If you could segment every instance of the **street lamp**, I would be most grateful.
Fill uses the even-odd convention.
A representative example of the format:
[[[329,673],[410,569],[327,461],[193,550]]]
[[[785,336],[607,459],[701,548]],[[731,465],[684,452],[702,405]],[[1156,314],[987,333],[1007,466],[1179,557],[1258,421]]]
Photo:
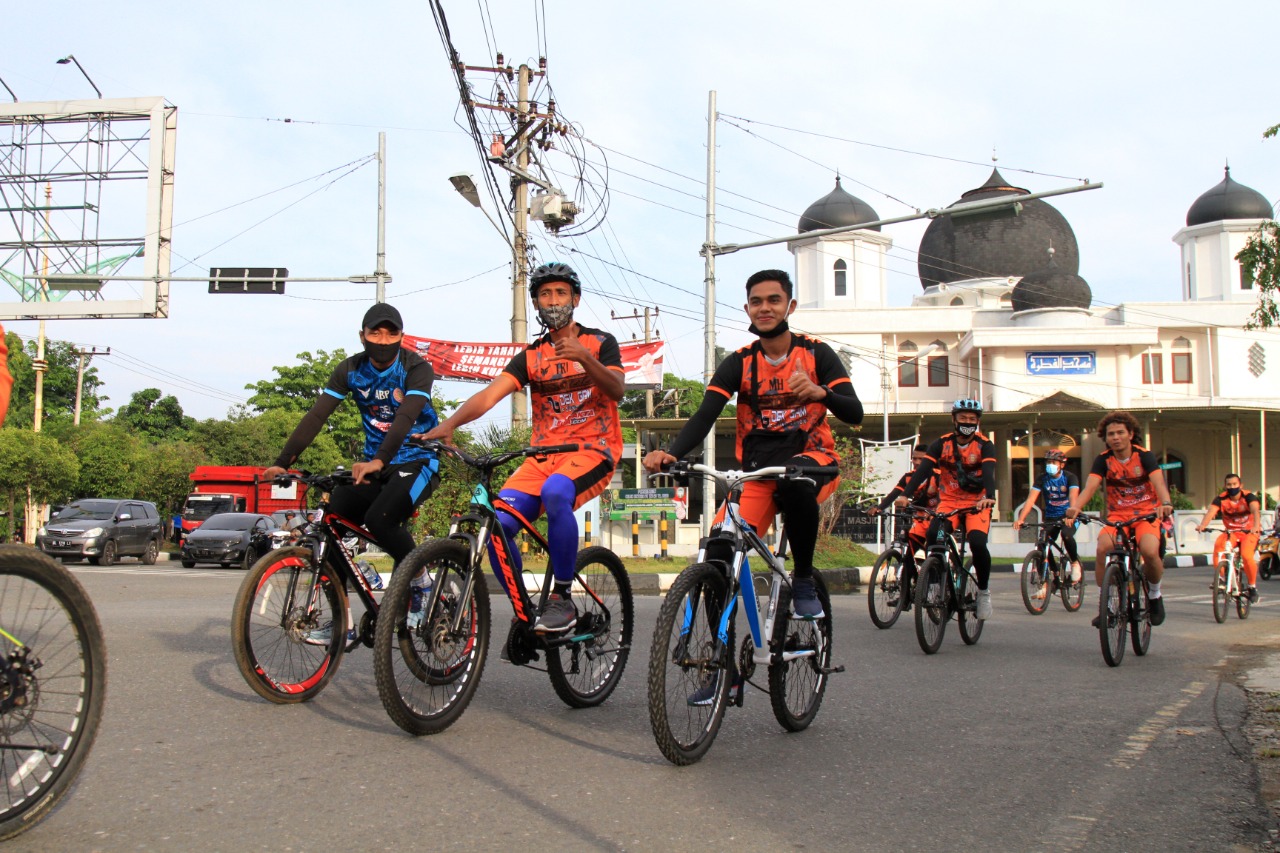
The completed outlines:
[[[72,53],[67,56],[56,60],[56,64],[64,65],[74,63],[91,86],[96,92],[98,99],[102,99],[103,95],[101,91],[87,73]]]
[[[511,241],[503,230],[482,205],[475,183],[471,175],[464,173],[459,173],[449,177],[449,181],[457,192],[474,207],[480,210],[502,237],[509,247],[512,247]]]

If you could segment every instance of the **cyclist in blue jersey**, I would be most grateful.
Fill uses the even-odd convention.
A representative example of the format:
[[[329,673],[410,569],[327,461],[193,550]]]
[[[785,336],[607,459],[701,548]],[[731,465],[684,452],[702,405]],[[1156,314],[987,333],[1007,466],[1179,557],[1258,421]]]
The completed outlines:
[[[300,422],[271,467],[263,475],[269,478],[283,473],[312,442],[328,418],[348,394],[353,397],[361,416],[365,437],[362,461],[352,464],[353,485],[335,488],[330,501],[330,511],[364,525],[381,546],[398,564],[416,545],[406,526],[416,507],[430,495],[438,482],[439,461],[436,454],[403,442],[410,433],[426,432],[439,423],[430,395],[434,376],[433,366],[415,353],[402,348],[403,324],[399,311],[387,303],[377,303],[366,312],[359,335],[364,351],[338,363],[318,400]]]
[[[1070,561],[1071,583],[1079,582],[1082,572],[1074,531],[1079,521],[1065,519],[1065,514],[1080,489],[1078,478],[1071,472],[1066,470],[1067,457],[1063,451],[1052,449],[1045,454],[1045,471],[1036,482],[1013,525],[1015,530],[1020,530],[1039,496],[1043,493],[1045,502],[1043,518],[1045,522],[1062,522],[1059,530],[1064,548]],[[1044,598],[1046,588],[1042,585],[1036,597]]]

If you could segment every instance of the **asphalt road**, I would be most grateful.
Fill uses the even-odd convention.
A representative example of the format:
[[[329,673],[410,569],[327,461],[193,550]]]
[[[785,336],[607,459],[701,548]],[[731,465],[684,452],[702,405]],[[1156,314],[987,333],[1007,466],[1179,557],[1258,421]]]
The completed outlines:
[[[1241,730],[1245,702],[1234,680],[1280,643],[1280,581],[1264,584],[1265,599],[1248,620],[1215,624],[1208,605],[1207,569],[1171,570],[1166,577],[1169,616],[1144,659],[1129,653],[1119,669],[1106,667],[1089,620],[1096,607],[1092,591],[1082,612],[1068,615],[1056,602],[1043,617],[1025,613],[1012,575],[993,578],[995,613],[976,647],[965,647],[953,621],[939,655],[922,655],[908,617],[884,632],[870,624],[863,594],[835,599],[836,660],[849,670],[833,677],[816,724],[801,734],[785,734],[774,720],[765,694],[752,690],[743,709],[731,709],[712,751],[696,766],[676,769],[661,758],[648,727],[644,675],[659,598],[638,597],[637,643],[620,687],[601,708],[575,711],[559,703],[544,674],[503,664],[492,653],[474,702],[458,723],[443,734],[414,740],[390,723],[377,698],[369,649],[349,654],[328,690],[305,705],[275,706],[251,694],[234,665],[229,642],[230,609],[241,571],[124,565],[109,569],[73,566],[100,610],[109,646],[109,687],[105,722],[78,786],[50,819],[5,846],[8,851],[294,851],[442,849],[637,850],[1255,850],[1275,824],[1257,792],[1257,775]],[[496,621],[505,627],[505,601],[493,599]]]

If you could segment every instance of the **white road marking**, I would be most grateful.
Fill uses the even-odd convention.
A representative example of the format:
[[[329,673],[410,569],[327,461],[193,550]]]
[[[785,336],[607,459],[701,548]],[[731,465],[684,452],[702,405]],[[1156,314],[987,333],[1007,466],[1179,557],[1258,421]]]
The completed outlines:
[[[1132,768],[1144,755],[1147,750],[1157,737],[1164,732],[1183,710],[1205,690],[1207,684],[1203,682],[1193,682],[1181,690],[1186,695],[1158,710],[1149,718],[1129,737],[1124,746],[1108,763],[1111,767],[1127,770]]]

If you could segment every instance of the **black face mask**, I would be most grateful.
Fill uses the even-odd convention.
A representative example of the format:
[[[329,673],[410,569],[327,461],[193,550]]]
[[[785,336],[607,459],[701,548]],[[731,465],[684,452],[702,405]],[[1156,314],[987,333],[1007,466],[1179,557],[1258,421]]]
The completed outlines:
[[[1241,493],[1241,488],[1229,488],[1226,490],[1228,495],[1233,498],[1237,497]]]
[[[789,331],[789,327],[788,322],[784,319],[773,329],[767,332],[759,330],[754,323],[749,326],[748,331],[758,336],[763,339],[771,339],[779,336]]]
[[[978,424],[957,424],[956,429],[959,434],[967,438],[972,437],[978,430]]]
[[[401,343],[387,344],[381,344],[373,343],[365,340],[362,341],[365,352],[371,360],[376,363],[383,364],[394,361],[401,347]]]

